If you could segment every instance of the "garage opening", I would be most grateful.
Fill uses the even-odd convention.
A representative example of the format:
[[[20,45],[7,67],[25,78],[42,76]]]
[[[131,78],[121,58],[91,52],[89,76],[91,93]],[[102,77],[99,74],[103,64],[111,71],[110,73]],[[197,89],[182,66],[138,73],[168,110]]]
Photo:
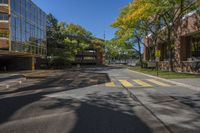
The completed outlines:
[[[0,55],[0,71],[9,71],[24,70],[31,70],[32,65],[31,62],[31,58],[29,57],[18,57],[10,56]]]

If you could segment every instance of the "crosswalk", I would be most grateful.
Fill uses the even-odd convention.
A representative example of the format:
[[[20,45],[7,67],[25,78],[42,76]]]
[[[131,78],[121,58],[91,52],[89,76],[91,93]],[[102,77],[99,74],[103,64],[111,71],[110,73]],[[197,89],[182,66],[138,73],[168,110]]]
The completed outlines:
[[[122,79],[124,80],[116,80],[115,82],[113,81],[106,83],[105,84],[106,87],[111,87],[109,88],[116,87],[117,87],[118,83],[119,84],[124,87],[130,88],[135,87],[139,87],[152,88],[154,86],[169,87],[172,85],[170,84],[159,81],[155,79],[138,79],[128,80]]]
[[[145,82],[141,80],[133,80],[133,81],[142,86],[147,87],[152,87],[152,85],[150,85],[150,84]]]
[[[126,80],[119,80],[119,81],[123,86],[128,87],[133,87],[133,85],[129,82]]]

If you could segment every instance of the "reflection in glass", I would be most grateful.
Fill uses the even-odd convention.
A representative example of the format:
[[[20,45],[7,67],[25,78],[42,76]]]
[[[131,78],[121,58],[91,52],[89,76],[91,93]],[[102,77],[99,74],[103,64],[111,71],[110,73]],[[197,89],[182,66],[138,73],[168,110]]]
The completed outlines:
[[[33,3],[32,1],[28,0],[12,0],[10,4],[11,10],[11,50],[14,51],[30,53],[40,55],[45,55],[46,53],[46,14]]]

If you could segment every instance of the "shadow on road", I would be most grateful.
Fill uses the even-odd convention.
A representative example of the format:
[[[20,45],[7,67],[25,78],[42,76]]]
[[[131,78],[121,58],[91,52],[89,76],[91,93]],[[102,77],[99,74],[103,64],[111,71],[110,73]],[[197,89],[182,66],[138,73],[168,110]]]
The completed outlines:
[[[61,92],[69,90],[78,89],[99,84],[101,84],[111,81],[106,73],[101,73],[89,72],[91,73],[83,72],[66,72],[66,73],[60,76],[53,77],[42,79],[39,83],[32,85],[24,87],[21,87],[12,91],[5,91],[5,89],[2,93],[0,90],[0,108],[1,108],[0,112],[1,120],[0,118],[0,123],[3,123],[7,121],[14,113],[28,105],[38,101],[46,95],[58,92]]]
[[[195,111],[200,114],[200,93],[197,94],[192,96],[174,96],[172,97],[178,100],[182,103],[190,107]]]
[[[37,78],[41,81],[36,84],[21,87],[14,90],[2,91],[0,89],[0,132],[4,133],[8,133],[12,132],[17,133],[27,133],[31,131],[33,133],[105,133],[150,133],[154,131],[149,126],[154,126],[156,131],[163,133],[163,129],[161,124],[152,119],[152,116],[144,115],[142,111],[145,111],[137,101],[132,99],[131,103],[126,94],[125,94],[120,91],[110,91],[89,93],[82,97],[78,97],[77,95],[71,95],[65,96],[65,94],[76,92],[82,93],[86,87],[90,87],[94,85],[103,84],[110,81],[108,74],[103,71],[115,68],[111,67],[109,68],[96,68],[98,69],[91,68],[71,71],[67,71],[59,76],[42,78]],[[148,106],[156,112],[156,115],[164,119],[169,126],[180,132],[184,130],[189,132],[192,131],[194,132],[199,131],[199,117],[189,109],[177,101],[173,99],[166,98],[167,101],[159,101],[157,100],[165,98],[154,94],[150,94],[144,95],[145,99],[149,98]],[[195,99],[191,99],[191,97],[184,97],[182,101],[186,104],[199,108],[196,102],[194,104]],[[133,108],[135,107],[141,107],[138,114]],[[146,119],[154,122],[151,123],[147,123]],[[59,94],[64,94],[64,97],[59,97]],[[181,99],[181,97],[177,97],[177,99]],[[156,101],[155,104],[151,101]],[[50,95],[56,95],[53,97]]]
[[[135,132],[140,133],[150,133],[151,131],[147,125],[139,118],[137,116],[130,108],[134,105],[130,105],[123,94],[119,93],[113,93],[108,95],[102,96],[98,96],[98,94],[93,94],[89,96],[89,99],[84,102],[81,102],[80,106],[76,111],[77,118],[78,118],[76,123],[74,127],[71,131],[70,133],[131,133]]]
[[[152,131],[135,113],[132,109],[133,107],[138,106],[138,102],[132,103],[127,99],[127,95],[121,92],[111,92],[107,94],[102,94],[96,93],[88,94],[85,98],[81,99],[72,98],[66,99],[57,99],[55,103],[55,104],[50,105],[46,105],[42,107],[45,111],[54,110],[68,108],[75,110],[74,115],[76,117],[69,122],[74,123],[72,126],[62,130],[62,132],[71,133],[135,133],[133,132],[142,133],[151,133]],[[64,128],[66,125],[62,123]]]
[[[59,76],[42,79],[39,83],[30,86],[22,87],[12,91],[0,92],[0,132],[5,132],[26,133],[30,131],[34,133],[45,133],[43,132],[54,133],[62,132],[71,133],[131,133],[135,132],[150,133],[151,131],[146,124],[135,115],[131,108],[137,104],[131,105],[124,94],[120,92],[113,92],[102,94],[95,93],[89,94],[85,98],[81,99],[76,99],[76,97],[69,97],[65,99],[48,97],[46,96],[52,94],[65,92],[69,90],[73,90],[80,89],[91,86],[105,83],[111,81],[106,73],[99,73],[92,71],[85,70],[83,71],[71,71],[66,73]],[[73,115],[66,113],[73,110],[75,118],[70,119]],[[23,125],[23,131],[19,128]],[[75,123],[72,125],[69,123]]]

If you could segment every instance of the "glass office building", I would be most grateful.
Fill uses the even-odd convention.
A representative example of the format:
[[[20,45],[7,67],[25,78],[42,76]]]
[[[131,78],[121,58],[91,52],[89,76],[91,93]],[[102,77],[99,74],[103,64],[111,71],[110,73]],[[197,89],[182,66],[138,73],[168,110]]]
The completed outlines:
[[[8,64],[21,64],[17,62],[16,62],[15,58],[24,58],[19,60],[27,60],[31,59],[36,65],[39,58],[41,59],[46,56],[46,15],[44,11],[43,11],[35,4],[30,0],[0,0],[0,66],[1,68],[1,64],[5,64],[4,61]],[[35,57],[34,62],[33,60]],[[30,61],[25,61],[28,62]],[[33,62],[32,64],[33,67]]]
[[[29,0],[10,0],[10,33],[11,33],[10,37],[11,41],[10,50],[13,51],[25,53],[29,53],[39,55],[45,55],[46,53],[46,14],[31,1]]]

